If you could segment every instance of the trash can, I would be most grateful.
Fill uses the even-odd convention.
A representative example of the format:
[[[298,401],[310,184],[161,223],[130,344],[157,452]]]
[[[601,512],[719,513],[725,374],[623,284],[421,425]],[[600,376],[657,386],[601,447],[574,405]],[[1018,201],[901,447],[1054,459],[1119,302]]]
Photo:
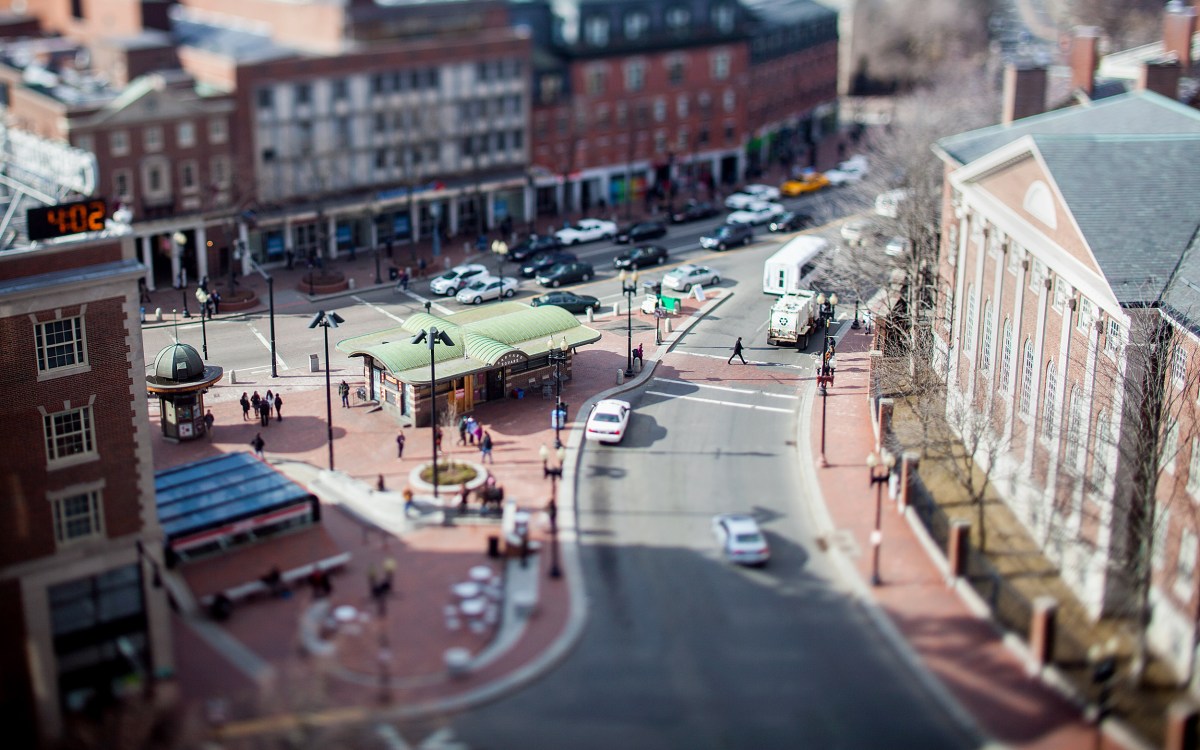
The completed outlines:
[[[487,553],[489,558],[496,558],[500,557],[500,549],[499,545],[500,539],[498,535],[489,535],[487,539]]]
[[[395,267],[389,267],[389,279],[392,281],[397,281],[399,277],[399,270]]]
[[[310,372],[320,372],[319,354],[309,354],[310,368]]]

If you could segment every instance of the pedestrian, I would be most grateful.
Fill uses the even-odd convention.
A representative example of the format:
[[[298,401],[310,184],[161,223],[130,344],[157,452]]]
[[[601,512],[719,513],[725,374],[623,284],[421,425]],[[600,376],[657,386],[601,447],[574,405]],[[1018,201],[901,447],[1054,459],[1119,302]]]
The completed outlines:
[[[397,435],[396,440],[398,451],[398,459],[403,459],[403,454],[406,438],[404,433],[402,429]]]
[[[434,430],[434,440],[436,448],[440,453],[442,450],[442,445],[443,433],[441,428],[435,425]]]
[[[400,281],[401,289],[406,292],[408,291],[410,279],[410,273],[408,268],[406,267],[400,277]]]
[[[251,406],[251,403],[246,392],[243,393],[240,399],[240,404],[242,408],[243,418],[244,421],[248,420]]]
[[[270,407],[265,399],[264,400],[259,403],[259,415],[262,426],[269,427],[270,421]]]
[[[472,418],[471,423],[471,429],[473,437],[471,445],[481,444],[484,432],[481,424]]]
[[[383,583],[387,591],[390,592],[392,588],[393,580],[397,564],[393,557],[388,556],[384,561],[382,565],[383,577]]]
[[[281,409],[283,401],[280,393],[276,393],[274,399],[274,403],[277,422],[282,420]]]
[[[264,458],[264,454],[263,451],[265,446],[265,442],[260,433],[256,433],[255,438],[250,443],[252,446],[256,455],[260,458]]]
[[[742,337],[738,337],[733,347],[733,353],[726,364],[731,364],[734,357],[741,359],[742,364],[747,364],[747,363],[742,354],[743,350]]]
[[[215,418],[210,409],[206,413],[203,419],[210,441],[212,440],[213,434],[213,427],[215,420]]]
[[[468,511],[469,490],[466,483],[462,483],[460,490],[460,494],[459,515],[465,515]]]
[[[274,395],[272,391],[268,390],[265,395],[264,400],[264,406],[269,420],[274,403]]]
[[[639,363],[644,365],[643,354],[643,344],[639,343],[638,347],[633,350],[633,359]]]
[[[460,417],[458,425],[459,439],[457,445],[462,446],[467,446],[467,438],[469,426],[468,425],[468,417],[464,415],[465,416]]]
[[[427,264],[426,260],[422,257],[418,259],[418,278],[424,279],[426,274]]]
[[[346,381],[342,380],[338,387],[338,391],[341,397],[342,404],[343,408],[349,408],[350,405],[349,400],[350,387]]]
[[[383,492],[386,490],[384,476],[379,473],[377,481],[377,486],[376,488],[378,492]]]
[[[256,390],[250,398],[250,403],[253,408],[256,419],[259,414],[259,406],[261,402],[261,397]]]
[[[410,510],[414,509],[415,505],[411,488],[406,487],[402,494],[404,499],[404,510],[406,517],[409,515]]]
[[[481,462],[495,463],[492,455],[492,449],[493,445],[490,433],[485,431],[483,433],[479,443],[481,452]]]
[[[212,304],[214,314],[219,314],[219,305],[221,301],[221,297],[218,290],[214,289],[210,296],[210,300]]]

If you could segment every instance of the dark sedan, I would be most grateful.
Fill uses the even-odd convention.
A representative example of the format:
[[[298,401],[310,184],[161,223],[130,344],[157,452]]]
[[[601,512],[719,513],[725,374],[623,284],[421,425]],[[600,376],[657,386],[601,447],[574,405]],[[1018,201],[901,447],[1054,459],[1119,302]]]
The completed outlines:
[[[543,286],[558,287],[564,284],[589,281],[594,275],[594,269],[590,263],[577,261],[578,262],[561,263],[537,275],[537,282]]]
[[[775,233],[797,231],[812,225],[814,219],[811,215],[803,213],[788,211],[783,214],[769,223],[768,228],[770,232]]]
[[[589,307],[595,310],[599,309],[600,302],[595,296],[581,295],[568,291],[557,291],[530,299],[529,304],[534,307],[548,305],[561,307],[574,314],[584,314]]]
[[[516,262],[523,262],[528,260],[539,253],[556,250],[563,247],[555,235],[530,235],[509,249],[507,256],[509,260]]]
[[[523,277],[532,278],[558,264],[577,261],[578,257],[573,253],[565,251],[550,251],[537,254],[522,266],[520,272]]]
[[[665,247],[657,245],[647,245],[635,247],[623,252],[612,260],[614,267],[618,269],[640,268],[652,265],[660,265],[668,260],[668,252]]]
[[[615,242],[622,244],[637,242],[663,237],[668,231],[666,225],[660,221],[648,221],[632,224],[624,227],[619,230],[615,238]]]
[[[682,208],[671,215],[671,221],[674,223],[683,223],[710,218],[719,215],[721,212],[719,208],[710,202],[702,201],[689,201]]]

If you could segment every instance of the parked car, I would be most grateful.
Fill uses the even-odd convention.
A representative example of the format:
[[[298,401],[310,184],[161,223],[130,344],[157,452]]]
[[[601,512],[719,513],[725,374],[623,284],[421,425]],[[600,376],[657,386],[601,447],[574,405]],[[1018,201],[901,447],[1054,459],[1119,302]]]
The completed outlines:
[[[660,221],[648,221],[637,223],[621,228],[615,237],[615,241],[620,244],[640,242],[665,236],[668,230],[665,224]]]
[[[743,514],[721,514],[712,518],[712,528],[724,555],[731,562],[746,565],[762,566],[768,562],[770,555],[769,545],[754,518]]]
[[[590,263],[579,261],[558,264],[539,274],[536,278],[538,283],[543,286],[558,287],[564,284],[590,280],[594,275],[594,269]]]
[[[617,225],[612,221],[585,218],[580,220],[575,224],[557,231],[555,235],[562,245],[566,246],[613,238],[617,235]]]
[[[620,443],[625,436],[631,412],[631,403],[615,399],[604,399],[594,405],[586,423],[585,432],[585,438],[604,443]]]
[[[689,200],[682,208],[671,215],[671,221],[674,223],[684,223],[713,217],[719,215],[720,209],[710,202]]]
[[[523,262],[542,252],[553,251],[563,246],[555,235],[530,235],[509,248],[508,259],[515,262]]]
[[[819,190],[830,185],[830,180],[820,173],[805,173],[798,178],[785,181],[780,187],[780,192],[783,196],[794,197]]]
[[[479,304],[486,300],[513,297],[518,287],[518,279],[510,277],[476,277],[457,293],[456,300],[461,303]]]
[[[717,272],[706,266],[691,264],[685,264],[667,273],[664,277],[662,283],[663,287],[678,291],[690,291],[695,285],[712,285],[720,282],[720,277]]]
[[[866,156],[856,155],[847,160],[840,163],[836,169],[826,171],[824,175],[831,186],[838,186],[860,182],[868,173]]]
[[[668,260],[668,252],[665,247],[658,245],[645,245],[632,248],[615,257],[613,261],[613,267],[619,269],[640,268],[651,265],[660,265]]]
[[[733,210],[740,210],[753,201],[777,201],[781,196],[779,189],[771,186],[759,184],[752,184],[744,187],[739,191],[728,197],[725,202],[726,207]]]
[[[862,218],[849,220],[841,226],[840,233],[843,240],[852,245],[862,245],[874,243],[882,236],[880,228],[870,220]]]
[[[595,310],[599,309],[600,302],[596,297],[588,295],[582,295],[569,291],[556,291],[530,299],[529,304],[534,307],[550,305],[561,307],[574,314],[584,314],[589,307]]]
[[[904,237],[892,237],[885,246],[885,254],[892,257],[904,255],[908,253],[911,247],[911,243],[909,239]]]
[[[714,249],[722,251],[737,245],[748,245],[753,239],[753,230],[751,224],[722,224],[712,232],[701,236],[699,240],[701,247],[705,249]]]
[[[480,264],[465,264],[454,267],[430,281],[430,288],[433,293],[450,296],[455,294],[469,282],[475,276],[487,273],[487,268]]]
[[[797,231],[810,226],[813,222],[813,217],[809,214],[791,211],[788,211],[771,221],[768,225],[768,230],[773,233],[779,233]]]
[[[520,274],[526,278],[532,278],[558,264],[577,261],[578,257],[574,253],[566,251],[550,251],[537,254],[521,267]]]
[[[726,222],[731,224],[742,223],[755,225],[766,224],[782,215],[786,210],[781,204],[772,202],[756,202],[751,204],[744,209],[730,213],[726,218]]]

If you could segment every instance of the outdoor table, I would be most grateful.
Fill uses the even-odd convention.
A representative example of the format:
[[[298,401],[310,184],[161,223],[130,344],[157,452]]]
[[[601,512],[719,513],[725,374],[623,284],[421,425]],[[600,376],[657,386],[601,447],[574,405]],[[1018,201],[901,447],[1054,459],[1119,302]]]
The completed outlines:
[[[473,582],[463,582],[454,585],[452,588],[453,593],[460,599],[472,599],[478,597],[480,592],[480,584]]]
[[[468,574],[473,582],[482,583],[489,581],[493,575],[493,571],[489,566],[483,565],[479,565],[471,568]]]
[[[480,617],[484,612],[488,603],[486,598],[481,597],[464,600],[460,605],[460,609],[465,616],[472,617]]]
[[[355,607],[348,605],[343,605],[336,608],[333,613],[335,620],[341,623],[348,623],[354,621],[357,617],[358,613]]]

